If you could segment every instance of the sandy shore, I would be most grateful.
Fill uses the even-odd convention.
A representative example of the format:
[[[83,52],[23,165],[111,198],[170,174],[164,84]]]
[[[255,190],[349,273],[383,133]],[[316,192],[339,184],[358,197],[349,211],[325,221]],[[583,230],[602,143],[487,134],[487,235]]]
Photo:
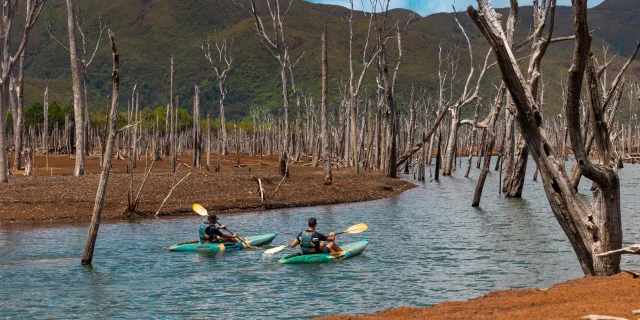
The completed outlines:
[[[577,319],[589,315],[602,315],[619,317],[627,319],[640,319],[640,314],[633,314],[634,309],[640,311],[640,279],[634,278],[628,274],[624,273],[609,277],[588,277],[572,280],[543,289],[506,290],[493,292],[479,298],[464,302],[446,302],[427,308],[400,308],[388,310],[376,314],[361,316],[340,315],[327,317],[321,319],[330,320],[363,319],[363,320],[384,319],[513,319],[541,320],[546,319]]]
[[[242,157],[238,167],[234,155],[223,157],[221,173],[181,165],[175,178],[169,171],[169,161],[159,161],[154,164],[152,172],[144,187],[138,209],[140,216],[153,215],[169,192],[173,179],[180,179],[190,171],[190,176],[177,187],[161,211],[162,215],[194,214],[190,208],[193,203],[200,203],[209,210],[227,212],[321,205],[364,201],[392,197],[415,186],[411,183],[398,179],[389,179],[378,173],[364,172],[357,174],[351,169],[334,170],[334,185],[325,186],[322,167],[314,168],[304,163],[297,163],[290,167],[290,177],[286,178],[275,196],[273,194],[282,178],[277,171],[277,156],[263,158],[264,166],[260,167],[258,157]],[[0,224],[53,221],[79,221],[90,220],[99,178],[98,157],[87,157],[87,175],[83,177],[72,177],[74,160],[63,155],[49,156],[49,170],[46,169],[44,157],[39,154],[36,160],[38,169],[32,177],[24,177],[21,172],[14,172],[8,184],[0,184]],[[121,219],[126,206],[129,187],[129,176],[126,172],[126,160],[114,160],[112,172],[108,186],[107,197],[103,214],[103,219]],[[133,189],[137,191],[144,177],[145,167],[151,164],[143,160],[137,162],[137,167],[133,172]],[[267,196],[267,202],[261,202],[254,176],[261,179]],[[178,157],[178,163],[191,164],[191,156]]]

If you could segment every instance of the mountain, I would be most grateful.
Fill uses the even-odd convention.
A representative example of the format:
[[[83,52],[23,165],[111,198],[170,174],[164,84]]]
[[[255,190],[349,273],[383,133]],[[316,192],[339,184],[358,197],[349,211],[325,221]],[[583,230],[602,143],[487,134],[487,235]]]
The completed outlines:
[[[122,108],[126,107],[125,98],[130,96],[136,83],[142,107],[154,107],[168,104],[170,57],[175,56],[175,94],[180,97],[180,107],[192,110],[193,85],[199,85],[201,90],[201,110],[217,117],[217,83],[200,46],[213,36],[233,38],[234,65],[228,81],[227,112],[230,119],[245,117],[252,106],[265,105],[277,107],[282,105],[279,70],[275,60],[264,48],[252,28],[252,22],[247,13],[233,6],[230,0],[110,0],[81,0],[79,6],[90,54],[97,38],[98,17],[114,31],[121,59],[121,86]],[[331,101],[337,104],[340,84],[348,79],[348,9],[337,6],[317,4],[296,0],[288,13],[285,26],[292,57],[302,57],[294,70],[297,87],[316,95],[320,92],[320,32],[324,19],[328,20]],[[401,103],[407,100],[411,85],[433,92],[437,84],[438,50],[441,41],[444,52],[459,45],[456,55],[460,58],[458,80],[462,84],[470,67],[465,41],[451,13],[441,13],[423,17],[415,15],[402,38],[403,54],[398,81],[398,98]],[[50,98],[62,104],[72,104],[68,52],[53,40],[45,26],[49,25],[52,33],[66,43],[66,3],[61,0],[49,0],[31,36],[27,50],[25,95],[28,104],[41,101],[45,77],[51,81]],[[635,47],[639,26],[640,0],[607,0],[589,11],[589,24],[592,29],[599,28],[594,37],[593,46],[595,55],[601,58],[603,45],[609,45],[609,58],[619,53],[612,68],[615,72]],[[560,82],[564,78],[572,56],[573,41],[552,44],[543,62],[543,68],[548,113],[559,112]],[[90,97],[92,108],[104,108],[110,89],[111,59],[106,31],[100,42],[100,47],[89,69]],[[486,41],[460,8],[459,18],[471,38],[476,66],[481,64],[488,49]],[[572,34],[571,7],[558,7],[554,37]],[[354,56],[360,62],[368,19],[359,11],[355,16],[357,23]],[[525,39],[531,27],[532,7],[521,7],[516,38]],[[483,95],[489,98],[496,92],[491,82],[500,83],[499,74],[494,66],[484,84]],[[410,11],[398,9],[389,12],[390,21],[405,18]],[[366,81],[370,94],[375,87],[375,68],[371,68]],[[258,0],[260,12],[269,15],[264,1]],[[640,74],[639,64],[633,64],[632,73]],[[271,19],[265,16],[265,24]]]

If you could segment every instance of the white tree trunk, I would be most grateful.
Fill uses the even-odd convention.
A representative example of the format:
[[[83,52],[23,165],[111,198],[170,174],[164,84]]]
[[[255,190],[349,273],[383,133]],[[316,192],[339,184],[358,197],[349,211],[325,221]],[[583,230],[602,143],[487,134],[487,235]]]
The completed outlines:
[[[71,64],[72,82],[74,106],[75,145],[75,161],[74,176],[80,176],[84,175],[84,169],[85,155],[83,110],[83,106],[81,96],[81,90],[79,68],[79,63],[77,54],[76,35],[76,20],[74,12],[74,0],[66,0],[67,6],[68,21],[69,41],[69,48]]]

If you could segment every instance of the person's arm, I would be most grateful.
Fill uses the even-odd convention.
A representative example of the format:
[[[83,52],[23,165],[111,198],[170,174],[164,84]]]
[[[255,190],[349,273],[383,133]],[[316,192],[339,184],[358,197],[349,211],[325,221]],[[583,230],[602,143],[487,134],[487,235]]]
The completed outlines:
[[[232,234],[230,235],[222,233],[220,230],[220,229],[225,226],[220,226],[220,228],[218,228],[214,231],[215,235],[221,238],[226,239],[233,239],[237,237],[237,235],[236,234]]]
[[[298,246],[300,242],[297,238],[293,240],[290,246],[292,248],[294,248]]]
[[[335,241],[335,233],[333,232],[331,232],[328,237],[327,236],[325,241],[327,241],[331,242]]]

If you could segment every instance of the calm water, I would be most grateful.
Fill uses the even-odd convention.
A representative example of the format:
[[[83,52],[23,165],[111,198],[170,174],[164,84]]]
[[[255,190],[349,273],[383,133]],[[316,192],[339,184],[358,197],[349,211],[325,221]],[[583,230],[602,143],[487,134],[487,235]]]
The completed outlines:
[[[470,207],[478,171],[474,168],[471,178],[456,177],[442,178],[440,182],[428,182],[395,198],[363,203],[240,214],[222,217],[224,223],[240,234],[258,234],[280,231],[273,245],[288,243],[305,225],[306,219],[319,213],[320,231],[339,231],[355,223],[365,222],[371,227],[365,234],[340,236],[341,243],[370,237],[371,243],[362,256],[332,264],[292,266],[279,265],[276,261],[284,252],[271,258],[263,257],[262,250],[249,250],[218,255],[170,252],[165,249],[178,241],[196,239],[200,217],[150,220],[102,224],[92,269],[79,265],[86,234],[86,225],[12,226],[0,228],[0,318],[202,318],[222,316],[235,319],[302,318],[339,313],[369,313],[400,306],[427,306],[444,301],[471,299],[493,290],[546,286],[583,275],[570,246],[551,212],[540,183],[535,183],[528,177],[523,200],[505,199],[498,195],[498,173],[492,170],[485,189],[481,210]],[[622,198],[625,244],[640,242],[640,222],[638,188],[640,165],[628,165],[622,171]],[[625,256],[622,263],[625,268],[640,269],[640,258]],[[588,194],[589,183],[583,183],[581,193]]]

